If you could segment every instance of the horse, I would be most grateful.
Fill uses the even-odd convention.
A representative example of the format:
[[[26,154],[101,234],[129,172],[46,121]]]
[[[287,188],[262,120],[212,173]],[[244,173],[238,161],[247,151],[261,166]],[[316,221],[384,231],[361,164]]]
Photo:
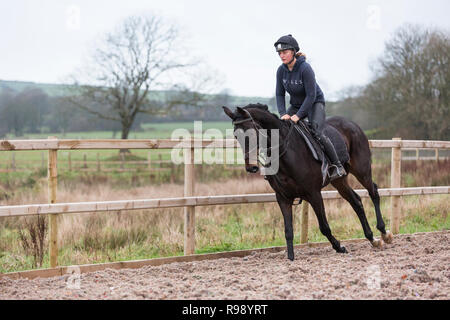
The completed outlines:
[[[380,200],[377,184],[373,182],[371,168],[371,153],[368,140],[362,129],[354,122],[343,117],[335,116],[326,119],[324,127],[331,126],[337,130],[337,134],[342,135],[350,157],[348,161],[343,164],[347,174],[331,181],[328,176],[324,182],[321,170],[321,163],[314,159],[305,141],[298,135],[291,134],[294,126],[299,125],[290,120],[282,120],[275,114],[270,112],[267,105],[257,103],[237,108],[234,112],[225,106],[222,107],[226,115],[230,117],[234,126],[235,138],[237,129],[247,130],[252,129],[259,133],[265,128],[270,140],[272,129],[278,129],[280,145],[279,164],[278,172],[264,177],[275,192],[277,202],[283,215],[288,259],[294,261],[292,214],[292,205],[296,198],[307,201],[313,209],[319,224],[320,231],[328,240],[336,252],[341,253],[348,252],[333,235],[327,221],[321,189],[330,183],[345,200],[349,202],[359,219],[366,238],[376,248],[383,248],[385,243],[392,243],[393,239],[392,233],[386,230],[380,208]],[[381,239],[375,239],[367,219],[360,196],[350,187],[348,180],[348,173],[353,174],[356,178],[367,190],[374,205],[377,223],[376,228],[381,232]],[[244,154],[246,172],[255,173],[259,172],[258,161],[250,160],[248,148],[239,141]],[[259,155],[260,148],[258,133],[256,149]]]

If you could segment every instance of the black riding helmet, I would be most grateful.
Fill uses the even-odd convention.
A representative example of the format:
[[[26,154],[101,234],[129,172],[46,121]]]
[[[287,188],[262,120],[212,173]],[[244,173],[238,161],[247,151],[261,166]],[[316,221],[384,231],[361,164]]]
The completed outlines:
[[[287,35],[282,37],[278,39],[278,41],[274,43],[277,53],[278,52],[282,50],[293,49],[295,50],[295,53],[299,51],[299,47],[298,43],[294,37],[293,38],[291,34]]]
[[[290,49],[294,51],[294,55],[293,59],[289,62],[286,64],[290,64],[294,59],[296,53],[300,50],[299,47],[298,43],[294,37],[290,34],[289,35],[283,36],[277,40],[274,44],[276,51],[277,52]]]

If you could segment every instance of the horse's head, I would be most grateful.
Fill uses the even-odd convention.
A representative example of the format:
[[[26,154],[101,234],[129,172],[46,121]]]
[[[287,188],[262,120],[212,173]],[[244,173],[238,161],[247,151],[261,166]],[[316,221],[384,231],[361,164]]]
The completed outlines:
[[[251,104],[242,108],[238,106],[234,112],[225,106],[223,106],[224,111],[232,120],[234,127],[234,136],[239,142],[243,150],[245,162],[245,168],[247,172],[254,173],[258,172],[259,169],[258,164],[259,138],[260,133],[264,134],[261,130],[263,129],[255,113],[268,112],[268,108],[267,105],[257,104]]]

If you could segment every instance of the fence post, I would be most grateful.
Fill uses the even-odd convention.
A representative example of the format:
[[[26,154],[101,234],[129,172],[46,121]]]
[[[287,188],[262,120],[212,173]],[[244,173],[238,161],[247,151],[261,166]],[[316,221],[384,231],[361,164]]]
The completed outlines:
[[[121,160],[120,169],[124,170],[125,166],[125,156],[123,152],[120,152],[120,158]]]
[[[100,162],[100,158],[99,153],[96,154],[97,158],[97,171],[100,172],[101,170]]]
[[[173,162],[171,162],[170,165],[170,183],[172,183],[173,184],[175,180],[175,166]]]
[[[151,153],[152,152],[148,151],[148,158],[147,156],[148,160],[148,170],[151,171]]]
[[[308,242],[308,228],[309,208],[309,203],[304,200],[302,201],[301,212],[301,228],[300,243],[303,244]]]
[[[226,167],[227,153],[227,144],[226,146],[225,144],[224,149],[222,160],[223,161],[222,164],[222,170],[226,170],[227,166]]]
[[[87,156],[85,152],[83,155],[83,157],[84,163],[83,168],[88,168],[87,163]]]
[[[11,167],[12,171],[16,171],[16,167],[15,154],[16,153],[12,152],[11,157]]]
[[[437,148],[435,148],[435,160],[438,161],[439,161],[439,149]]]
[[[391,188],[401,188],[401,146],[398,147],[393,147],[391,154]],[[401,211],[401,196],[391,196],[391,211],[390,228],[392,233],[397,234],[399,233],[399,226]],[[392,140],[401,141],[401,138],[392,138]]]
[[[72,171],[72,166],[71,157],[71,153],[69,150],[68,155],[68,170],[71,171]]]
[[[416,160],[419,160],[419,150],[420,149],[416,148]]]
[[[50,149],[48,152],[48,202],[51,204],[56,203],[57,181],[57,149]],[[53,268],[57,266],[57,262],[58,248],[57,244],[58,224],[58,214],[51,214],[49,217],[49,231],[50,241],[49,245],[50,257],[50,266]],[[58,139],[55,137],[48,137],[48,139]]]
[[[199,181],[203,181],[201,180],[204,174],[204,165],[203,160],[199,167],[199,172],[200,170],[198,177],[199,177]]]
[[[195,250],[195,206],[190,206],[188,207],[184,207],[184,255],[194,254]],[[184,151],[185,168],[184,187],[184,196],[186,197],[194,195],[194,177],[195,173],[194,168],[194,149],[192,145],[191,148],[185,148]]]

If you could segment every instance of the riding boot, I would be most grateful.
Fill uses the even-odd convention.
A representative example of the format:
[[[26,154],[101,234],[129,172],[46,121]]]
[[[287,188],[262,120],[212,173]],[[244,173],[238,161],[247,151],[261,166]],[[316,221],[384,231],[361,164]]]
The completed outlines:
[[[346,175],[346,172],[338,157],[334,147],[330,140],[326,135],[325,137],[322,133],[321,137],[320,141],[321,141],[324,148],[326,154],[332,163],[331,166],[335,167],[336,168],[330,176],[330,180],[334,180],[343,176]]]

